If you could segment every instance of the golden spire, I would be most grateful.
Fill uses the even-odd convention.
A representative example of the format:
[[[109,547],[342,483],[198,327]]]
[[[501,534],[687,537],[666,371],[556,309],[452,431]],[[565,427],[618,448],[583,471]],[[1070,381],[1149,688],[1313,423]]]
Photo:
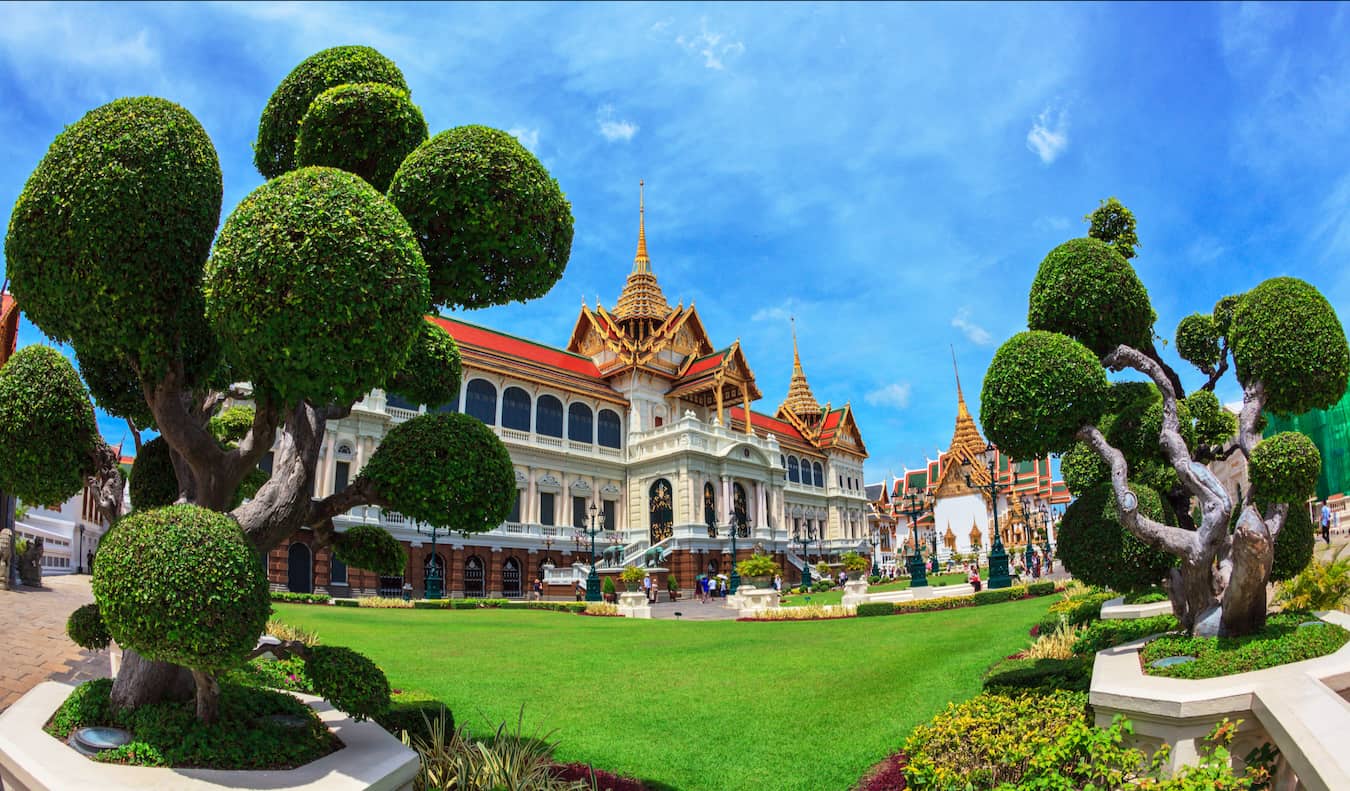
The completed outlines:
[[[635,337],[640,340],[645,338],[653,328],[653,324],[665,320],[671,310],[650,267],[645,237],[645,203],[642,192],[645,183],[640,180],[640,215],[638,244],[633,269],[617,302],[612,315],[621,322],[636,322],[631,328]]]
[[[795,330],[795,316],[792,320],[792,331],[794,354],[794,365],[789,390],[783,406],[805,422],[811,422],[820,419],[820,405],[813,395],[802,367],[800,358]]]
[[[960,383],[959,374],[953,349],[953,363],[958,394],[958,412],[952,441],[948,449],[949,454],[956,454],[956,464],[969,460],[974,463],[971,478],[983,482],[988,478],[987,470],[978,461],[978,456],[986,450],[986,443],[975,423],[966,405]]]

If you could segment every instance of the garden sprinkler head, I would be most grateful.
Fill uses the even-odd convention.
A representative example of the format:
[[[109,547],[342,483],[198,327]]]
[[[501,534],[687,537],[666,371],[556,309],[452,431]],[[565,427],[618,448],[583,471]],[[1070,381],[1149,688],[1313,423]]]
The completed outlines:
[[[673,613],[675,614],[674,615],[677,620],[682,616],[682,612],[677,611]]]

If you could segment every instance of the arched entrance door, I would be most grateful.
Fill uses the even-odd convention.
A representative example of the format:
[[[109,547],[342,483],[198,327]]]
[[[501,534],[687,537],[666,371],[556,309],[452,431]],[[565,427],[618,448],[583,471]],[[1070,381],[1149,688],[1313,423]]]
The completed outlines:
[[[502,571],[503,591],[503,596],[509,598],[518,598],[522,596],[522,590],[521,567],[519,562],[515,557],[510,557],[505,560]]]
[[[481,598],[485,596],[484,579],[484,564],[478,556],[472,555],[465,560],[464,575],[464,596],[471,598]]]
[[[739,483],[733,483],[733,513],[738,537],[749,538],[747,495],[744,487]]]
[[[297,542],[291,544],[288,550],[288,563],[287,586],[289,592],[296,593],[313,593],[312,558],[309,547],[303,543]]]
[[[673,536],[673,510],[672,487],[666,479],[658,479],[651,486],[649,492],[649,507],[650,543],[654,545]]]

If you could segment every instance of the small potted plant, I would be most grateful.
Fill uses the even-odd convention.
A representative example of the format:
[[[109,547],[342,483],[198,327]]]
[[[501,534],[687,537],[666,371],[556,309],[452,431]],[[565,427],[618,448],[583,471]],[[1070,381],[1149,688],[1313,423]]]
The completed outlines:
[[[615,583],[612,576],[605,576],[602,585],[602,591],[605,601],[613,604],[616,600],[617,592]]]
[[[677,577],[673,573],[667,576],[667,587],[671,602],[678,600],[679,586]]]
[[[772,557],[766,554],[757,554],[739,562],[736,567],[738,572],[751,585],[756,588],[766,588],[771,587],[773,578],[779,571],[778,565],[773,561]]]
[[[623,569],[621,576],[628,592],[636,592],[639,588],[640,584],[647,574],[645,569],[635,566],[628,566]]]
[[[847,576],[850,581],[858,581],[870,568],[870,560],[854,551],[851,551],[844,554],[841,559]]]

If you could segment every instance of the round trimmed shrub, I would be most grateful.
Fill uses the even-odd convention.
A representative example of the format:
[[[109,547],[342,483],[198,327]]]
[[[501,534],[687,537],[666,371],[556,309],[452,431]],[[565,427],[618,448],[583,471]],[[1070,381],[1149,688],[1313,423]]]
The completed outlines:
[[[170,447],[165,439],[161,436],[143,444],[133,461],[129,483],[129,493],[133,509],[138,511],[164,507],[172,504],[178,500],[180,489],[172,460]]]
[[[301,121],[295,145],[295,164],[299,167],[315,165],[334,167],[359,175],[380,192],[384,192],[406,156],[428,139],[428,128],[420,109],[412,103],[406,91],[382,83],[359,83],[336,86],[318,95],[310,105]]]
[[[226,515],[192,505],[173,506],[130,514],[102,539],[93,578],[93,592],[108,629],[119,644],[154,660],[170,662],[207,672],[220,672],[235,666],[255,646],[272,608],[262,564],[237,523]]]
[[[79,371],[98,406],[110,415],[131,420],[139,430],[154,427],[154,418],[146,401],[140,381],[134,371],[118,356],[101,356],[76,349],[76,358]]]
[[[385,530],[375,525],[360,524],[351,527],[337,535],[333,548],[338,559],[348,566],[368,570],[386,576],[396,576],[402,574],[406,564],[406,554],[400,543]]]
[[[1121,254],[1103,241],[1092,238],[1079,238],[1063,243],[1050,252],[1042,262],[1031,287],[1028,318],[1028,328],[1061,333],[1076,339],[1101,357],[1123,343],[1141,349],[1150,347],[1155,316],[1146,290],[1134,270]]]
[[[223,410],[209,420],[209,429],[218,442],[230,444],[236,444],[246,436],[251,429],[255,418],[255,411],[253,407],[242,405],[234,405]]]
[[[1217,323],[1211,315],[1196,313],[1183,318],[1176,329],[1176,346],[1179,356],[1205,372],[1219,363],[1220,356],[1220,331]]]
[[[573,231],[570,204],[542,164],[510,134],[483,126],[465,126],[439,133],[410,154],[395,175],[389,189],[390,200],[404,214],[417,237],[430,272],[433,303],[455,307],[478,308],[541,297],[560,279],[569,260]]]
[[[1237,417],[1224,409],[1213,391],[1197,390],[1185,399],[1187,408],[1194,422],[1194,429],[1197,442],[1206,445],[1220,445],[1226,443],[1237,431]]]
[[[1101,483],[1110,481],[1110,468],[1090,446],[1079,442],[1060,458],[1060,473],[1069,492],[1075,496],[1080,496],[1085,492]]]
[[[1253,496],[1261,502],[1287,503],[1296,508],[1314,494],[1322,465],[1320,453],[1310,438],[1298,432],[1282,432],[1262,440],[1252,452],[1249,464],[1249,472]]]
[[[1228,295],[1217,301],[1212,312],[1216,327],[1221,337],[1228,337],[1233,317],[1242,295]]]
[[[1333,308],[1316,288],[1297,278],[1281,277],[1264,281],[1242,297],[1234,313],[1230,332],[1237,377],[1244,384],[1257,381],[1264,383],[1267,410],[1279,414],[1297,414],[1314,409],[1326,409],[1338,402],[1345,393],[1350,372],[1350,351],[1343,328]]]
[[[391,691],[386,676],[370,659],[348,648],[320,645],[310,647],[305,669],[316,693],[324,698],[335,707],[359,721],[379,716],[389,708]]]
[[[50,347],[33,345],[18,350],[0,370],[0,489],[28,503],[60,503],[81,492],[87,475],[93,470],[92,451],[99,439],[93,409],[88,395],[75,370],[64,356]]]
[[[83,648],[90,650],[102,650],[108,648],[111,641],[111,636],[100,614],[97,604],[91,603],[77,608],[68,618],[66,631],[71,640]]]
[[[161,98],[123,98],[93,110],[59,134],[26,184],[14,208],[5,247],[7,272],[26,315],[48,336],[102,357],[124,356],[148,376],[162,370],[166,358],[181,354],[180,343],[192,321],[200,322],[200,301],[193,300],[220,216],[223,184],[217,154],[206,132],[188,110]]]
[[[1270,577],[1271,581],[1282,581],[1291,579],[1296,576],[1306,567],[1313,557],[1316,539],[1315,527],[1307,508],[1300,503],[1295,503],[1290,506],[1285,523],[1275,541],[1273,563]]]
[[[242,379],[267,382],[286,403],[306,398],[316,403],[351,402],[380,385],[404,363],[429,305],[426,267],[406,222],[386,199],[358,176],[332,168],[303,168],[265,183],[242,201],[226,222],[206,270],[207,315],[235,372]]]
[[[1147,545],[1121,525],[1110,483],[1094,486],[1068,506],[1059,525],[1057,555],[1071,574],[1085,584],[1106,587],[1123,592],[1142,590],[1158,584],[1177,560],[1173,555]],[[1129,487],[1137,495],[1139,513],[1156,521],[1171,523],[1171,514],[1158,493],[1150,488],[1133,483]]]
[[[395,510],[418,521],[464,533],[478,533],[497,527],[507,518],[516,495],[515,473],[509,453],[494,432],[477,419],[460,413],[439,413],[419,416],[398,425],[389,432],[360,474],[372,482],[380,496]]]
[[[260,174],[270,180],[295,168],[295,148],[301,122],[316,97],[331,88],[346,84],[381,83],[408,93],[408,87],[401,72],[393,62],[372,48],[361,46],[340,46],[321,51],[303,61],[284,78],[267,103],[260,120],[257,140],[254,145],[254,162]]]
[[[986,374],[982,388],[980,419],[991,442],[1013,458],[1030,459],[1067,451],[1074,445],[1076,431],[1101,417],[1110,391],[1105,372],[1096,356],[1082,344],[1065,335],[1043,331],[1027,331],[1014,336],[998,349]]]
[[[385,389],[389,392],[398,394],[415,403],[424,404],[431,408],[437,407],[457,399],[461,380],[461,359],[457,345],[448,332],[434,322],[428,321],[423,323],[410,355],[400,371],[388,384]]]

